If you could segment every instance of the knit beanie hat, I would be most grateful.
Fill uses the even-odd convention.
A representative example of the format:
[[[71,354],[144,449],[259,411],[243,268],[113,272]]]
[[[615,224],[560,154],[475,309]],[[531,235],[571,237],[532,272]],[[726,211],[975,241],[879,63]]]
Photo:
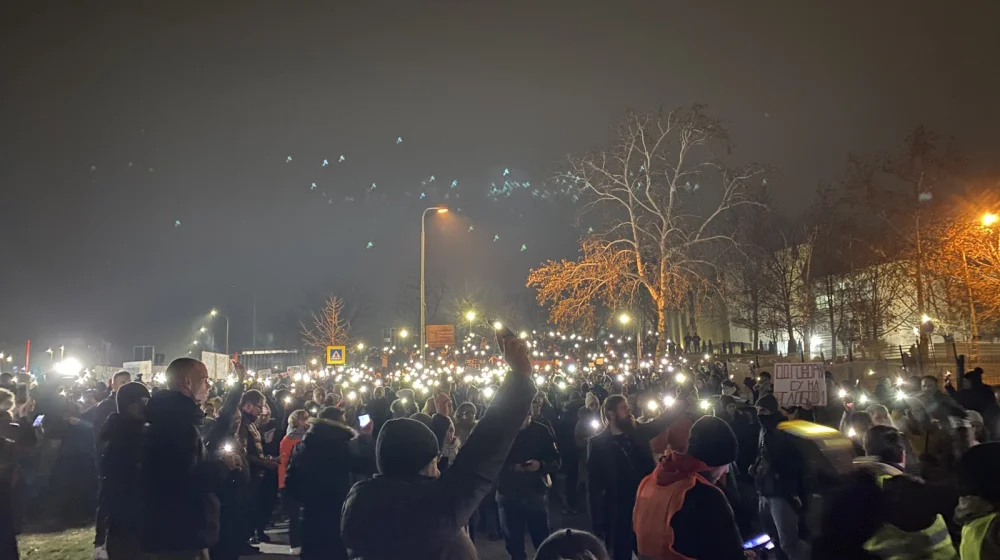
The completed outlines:
[[[439,455],[438,440],[432,431],[424,424],[415,420],[402,418],[387,421],[383,426],[376,441],[376,461],[379,472],[387,476],[404,476],[416,474],[433,459]]]
[[[1000,478],[996,477],[1000,469],[1000,442],[991,442],[975,446],[966,451],[959,460],[956,467],[959,481],[959,487],[962,495],[968,495],[977,496],[994,503],[1000,504]]]
[[[535,560],[558,560],[574,558],[593,558],[599,560],[611,560],[602,541],[589,532],[572,529],[566,529],[553,532],[539,547],[536,552]]]
[[[692,425],[689,436],[687,454],[700,460],[710,467],[717,467],[729,464],[737,458],[738,450],[738,442],[732,430],[723,419],[712,416],[703,416]]]
[[[150,393],[144,384],[137,382],[129,382],[121,387],[116,394],[116,401],[117,409],[120,414],[127,410],[130,405],[141,400],[143,398],[150,398]]]
[[[773,414],[777,414],[779,411],[779,404],[777,398],[772,394],[767,394],[760,397],[755,406],[769,411]]]

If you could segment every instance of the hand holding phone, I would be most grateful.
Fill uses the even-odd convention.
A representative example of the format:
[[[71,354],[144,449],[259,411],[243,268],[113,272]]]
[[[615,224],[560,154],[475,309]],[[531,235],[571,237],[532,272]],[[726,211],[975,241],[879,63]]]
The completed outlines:
[[[369,425],[371,421],[370,419],[370,415],[364,414],[358,417],[359,424],[360,428],[365,429]]]

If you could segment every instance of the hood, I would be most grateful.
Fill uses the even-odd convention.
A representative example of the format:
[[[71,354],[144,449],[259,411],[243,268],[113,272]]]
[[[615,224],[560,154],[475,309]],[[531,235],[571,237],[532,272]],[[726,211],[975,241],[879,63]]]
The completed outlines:
[[[660,459],[654,473],[656,480],[658,486],[666,486],[683,479],[708,470],[711,468],[700,460],[693,456],[677,452],[669,452]]]
[[[110,414],[106,422],[101,429],[99,438],[103,441],[107,442],[113,439],[128,438],[138,436],[141,432],[145,425],[145,422],[128,416],[124,416],[115,412]]]
[[[353,429],[339,422],[317,418],[309,418],[310,427],[303,438],[304,441],[315,440],[343,441],[347,441],[354,438],[357,434]]]
[[[146,415],[149,424],[189,422],[197,426],[203,421],[205,414],[193,399],[176,391],[161,390],[147,402]]]

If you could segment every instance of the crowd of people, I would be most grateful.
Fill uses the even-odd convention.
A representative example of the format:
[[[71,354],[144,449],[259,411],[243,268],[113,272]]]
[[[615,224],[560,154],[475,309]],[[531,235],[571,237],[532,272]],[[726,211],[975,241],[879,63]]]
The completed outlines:
[[[477,558],[475,540],[502,540],[511,560],[534,558],[660,559],[813,558],[1000,558],[1000,481],[1000,405],[978,369],[962,376],[959,389],[933,376],[878,380],[872,391],[827,375],[826,405],[782,407],[766,370],[736,380],[725,363],[675,353],[658,362],[632,362],[612,341],[577,361],[542,365],[534,356],[571,356],[565,336],[552,336],[543,344],[510,334],[496,337],[508,371],[473,375],[458,368],[411,368],[406,371],[259,377],[236,364],[229,380],[211,380],[205,364],[191,358],[174,359],[160,379],[143,381],[124,371],[96,383],[38,383],[3,373],[0,386],[0,558],[17,558],[16,533],[24,523],[67,526],[95,522],[95,556],[117,559],[225,560],[256,553],[275,521],[288,519],[289,553],[307,558]],[[803,420],[826,439],[823,447],[789,430],[787,420]],[[552,514],[582,528],[553,530]],[[835,451],[850,457],[847,467],[827,456]]]

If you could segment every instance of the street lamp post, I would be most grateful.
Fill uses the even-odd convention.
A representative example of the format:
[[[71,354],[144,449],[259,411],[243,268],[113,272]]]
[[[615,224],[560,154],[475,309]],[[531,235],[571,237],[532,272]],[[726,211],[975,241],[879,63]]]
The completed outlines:
[[[425,361],[426,347],[426,327],[425,276],[425,220],[428,212],[435,211],[438,213],[445,213],[449,210],[445,207],[436,206],[425,209],[422,214],[421,221],[420,252],[420,351],[421,363]]]
[[[246,288],[236,284],[232,284],[232,288],[243,289],[247,291],[252,295],[253,301],[252,326],[252,350],[256,351],[256,319],[257,297],[256,293],[252,290]]]
[[[476,314],[474,310],[470,310],[466,312],[465,317],[469,323],[469,336],[471,341],[473,326],[473,322],[476,318]]]
[[[228,357],[229,354],[229,338],[230,322],[228,316],[220,313],[216,309],[212,309],[210,313],[212,317],[219,315],[226,319],[226,325],[225,352]]]

